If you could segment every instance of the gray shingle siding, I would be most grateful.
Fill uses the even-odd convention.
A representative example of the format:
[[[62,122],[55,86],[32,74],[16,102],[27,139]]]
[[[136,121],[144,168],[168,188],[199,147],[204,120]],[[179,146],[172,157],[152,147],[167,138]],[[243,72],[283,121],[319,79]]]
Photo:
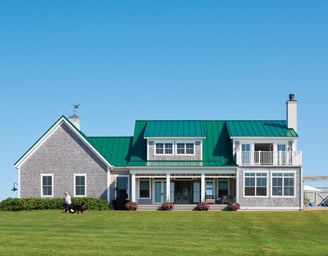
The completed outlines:
[[[239,176],[238,185],[239,187],[238,200],[241,206],[242,207],[257,208],[274,208],[278,207],[283,208],[283,207],[290,208],[301,208],[301,199],[300,197],[301,193],[300,189],[302,187],[300,183],[301,178],[300,176],[301,170],[299,167],[291,168],[264,168],[258,167],[256,168],[239,168]],[[244,174],[246,172],[267,172],[267,196],[251,196],[245,197],[244,194],[244,181],[245,183]],[[289,172],[295,172],[294,182],[295,190],[295,194],[293,197],[279,196],[272,196],[272,171],[284,173]]]
[[[85,174],[87,183],[87,196],[97,198],[107,199],[107,168],[87,146],[83,143],[79,137],[68,128],[66,124],[62,124],[37,149],[22,165],[20,171],[20,197],[41,197],[41,174],[49,174],[53,175],[53,197],[63,197],[64,191],[68,191],[74,197],[74,174]]]

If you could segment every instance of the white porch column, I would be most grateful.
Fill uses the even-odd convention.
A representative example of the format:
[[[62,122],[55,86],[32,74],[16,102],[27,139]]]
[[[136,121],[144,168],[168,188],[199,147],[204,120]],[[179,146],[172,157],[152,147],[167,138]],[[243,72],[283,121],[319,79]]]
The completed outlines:
[[[168,172],[166,175],[166,201],[167,201],[171,202],[170,193],[170,175]]]
[[[107,202],[110,203],[110,179],[111,175],[110,171],[110,167],[108,167],[107,170]]]
[[[131,173],[131,200],[132,202],[136,202],[136,180],[134,172],[132,175]]]
[[[240,178],[240,173],[239,168],[236,173],[235,186],[236,196],[235,194],[236,202],[239,202],[239,194],[240,188],[239,184],[241,184],[240,180],[239,182]]]
[[[282,153],[278,151],[278,149],[277,144],[273,144],[273,165],[277,165],[278,163],[278,154],[280,154]],[[281,159],[281,156],[279,156],[279,159]]]
[[[206,191],[205,180],[205,173],[201,173],[201,202],[204,202],[205,200],[205,193],[206,195],[205,191],[206,193],[205,189]]]

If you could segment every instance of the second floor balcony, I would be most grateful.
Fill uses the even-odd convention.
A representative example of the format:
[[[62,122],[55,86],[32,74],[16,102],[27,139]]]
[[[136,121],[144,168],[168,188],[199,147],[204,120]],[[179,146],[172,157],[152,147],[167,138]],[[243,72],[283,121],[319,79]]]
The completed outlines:
[[[261,165],[284,166],[298,166],[302,165],[302,152],[298,151],[244,151],[242,152],[238,152],[236,156],[236,164],[243,166],[250,165],[252,166],[257,165],[261,166]]]

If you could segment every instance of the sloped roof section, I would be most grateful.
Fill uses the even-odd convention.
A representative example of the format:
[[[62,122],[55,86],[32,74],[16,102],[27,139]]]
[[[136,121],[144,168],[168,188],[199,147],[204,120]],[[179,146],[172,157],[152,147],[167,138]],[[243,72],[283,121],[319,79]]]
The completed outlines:
[[[194,120],[153,120],[151,121],[147,121],[147,126],[144,135],[146,138],[149,137],[205,137],[204,125],[202,121]]]
[[[113,165],[122,167],[126,166],[129,160],[129,153],[132,142],[133,137],[87,137],[88,142],[95,148],[96,148],[101,155],[109,162]]]
[[[294,130],[287,127],[287,122],[284,120],[235,120],[231,121],[227,121],[227,127],[230,137],[298,137],[298,134]]]
[[[159,121],[136,121],[134,135],[132,145],[130,162],[127,164],[130,166],[174,166],[178,167],[185,166],[231,166],[235,165],[232,158],[232,153],[231,142],[227,130],[225,121],[200,121],[163,120]],[[162,138],[165,137],[186,137],[201,138],[203,145],[203,159],[200,161],[147,161],[147,142],[145,138],[158,137]]]
[[[137,166],[142,165],[142,166],[146,164],[147,158],[147,142],[145,138],[144,138],[147,125],[148,121],[136,121],[135,124],[134,134],[130,153],[130,160],[129,165],[133,165]]]
[[[203,121],[204,127],[205,127],[206,137],[203,141],[203,162],[204,166],[228,166],[235,165],[233,161],[233,157],[231,143],[227,129],[225,121],[212,121]]]

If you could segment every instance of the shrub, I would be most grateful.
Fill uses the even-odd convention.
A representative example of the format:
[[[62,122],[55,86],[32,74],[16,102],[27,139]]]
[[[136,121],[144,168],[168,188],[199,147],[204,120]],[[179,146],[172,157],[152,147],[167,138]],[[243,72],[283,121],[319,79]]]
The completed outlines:
[[[225,210],[230,211],[236,211],[240,209],[240,204],[236,202],[228,204],[226,208],[225,209]]]
[[[172,210],[174,207],[174,203],[166,202],[164,203],[162,203],[161,208],[160,206],[159,210]]]
[[[128,210],[137,210],[138,206],[138,204],[134,202],[128,202],[125,204],[125,208]]]
[[[8,198],[0,202],[0,210],[7,211],[35,210],[58,209],[62,209],[64,200],[61,198]],[[92,210],[108,210],[109,208],[107,201],[99,199],[91,198],[72,198],[72,204],[81,204],[83,201],[87,209]]]
[[[210,205],[208,203],[204,202],[200,202],[200,204],[199,202],[195,208],[195,210],[202,211],[208,211],[210,209]]]

